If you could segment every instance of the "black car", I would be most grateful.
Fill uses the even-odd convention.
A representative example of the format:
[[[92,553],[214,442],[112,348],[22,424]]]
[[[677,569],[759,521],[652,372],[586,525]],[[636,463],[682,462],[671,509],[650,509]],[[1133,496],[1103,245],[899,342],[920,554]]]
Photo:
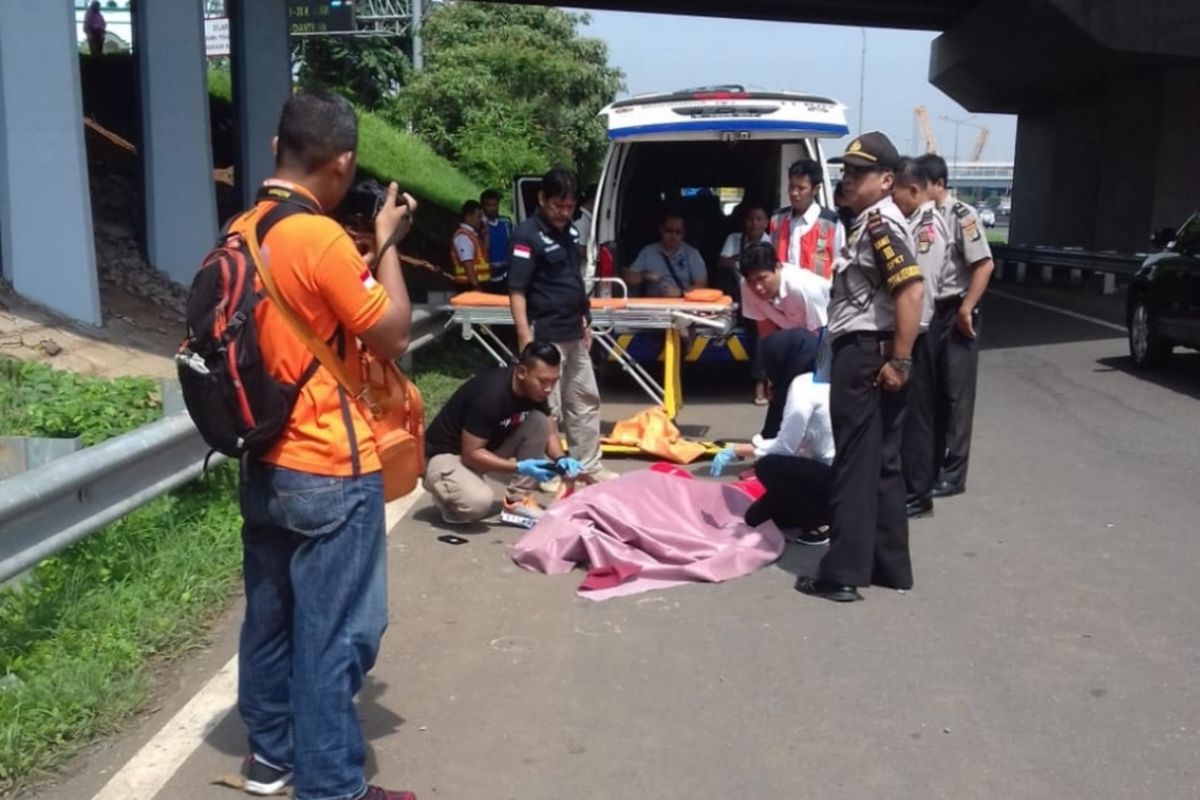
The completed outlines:
[[[1166,363],[1176,345],[1200,350],[1200,212],[1196,212],[1176,231],[1169,228],[1160,229],[1151,241],[1163,251],[1148,256],[1136,274],[1128,291],[1127,320],[1131,356],[1137,366],[1150,368]]]

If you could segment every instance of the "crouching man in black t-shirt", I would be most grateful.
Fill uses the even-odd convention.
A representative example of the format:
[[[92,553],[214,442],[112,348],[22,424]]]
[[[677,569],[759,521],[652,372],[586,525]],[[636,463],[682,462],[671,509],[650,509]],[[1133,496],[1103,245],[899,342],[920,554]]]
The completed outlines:
[[[484,479],[485,473],[512,475],[504,495],[501,519],[507,522],[531,528],[543,511],[531,494],[541,484],[560,474],[571,480],[579,476],[582,466],[579,461],[564,455],[559,432],[547,402],[561,375],[561,353],[553,343],[534,340],[525,347],[516,366],[486,369],[462,385],[445,405],[426,431],[426,470],[423,484],[433,497],[446,523],[461,524],[482,520],[494,513],[495,495]]]

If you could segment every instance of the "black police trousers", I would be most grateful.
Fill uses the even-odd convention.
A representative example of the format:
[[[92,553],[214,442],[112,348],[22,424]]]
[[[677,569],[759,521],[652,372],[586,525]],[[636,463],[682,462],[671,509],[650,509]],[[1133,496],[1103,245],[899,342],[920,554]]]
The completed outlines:
[[[934,451],[938,457],[939,474],[937,480],[955,487],[965,488],[968,468],[976,393],[981,315],[978,305],[974,310],[973,325],[977,338],[971,340],[959,333],[955,324],[961,301],[961,297],[937,303],[934,321],[938,334],[935,350],[936,385],[934,402]]]
[[[820,565],[818,578],[840,585],[857,586],[876,584],[897,589],[910,589],[913,581],[908,542],[908,521],[905,505],[905,489],[901,466],[901,444],[908,388],[891,393],[874,384],[885,360],[882,349],[893,339],[890,333],[847,333],[834,340],[831,388],[831,415],[836,448],[831,496],[831,546]]]
[[[763,515],[781,528],[798,528],[805,531],[811,531],[830,523],[829,503],[832,480],[832,468],[823,462],[799,456],[779,455],[768,455],[756,460],[754,467],[755,475],[765,488],[765,494],[753,504],[746,514],[748,520]]]
[[[919,335],[914,345],[912,356],[913,360],[907,387],[907,407],[902,439],[902,461],[907,499],[911,501],[930,499],[941,461],[935,440],[935,413],[937,381],[935,343],[938,337],[936,317],[927,332]]]

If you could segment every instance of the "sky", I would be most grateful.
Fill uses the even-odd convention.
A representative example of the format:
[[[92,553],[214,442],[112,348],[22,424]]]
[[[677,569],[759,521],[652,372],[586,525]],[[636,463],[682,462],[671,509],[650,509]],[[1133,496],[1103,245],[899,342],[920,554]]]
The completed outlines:
[[[604,40],[610,49],[610,62],[624,71],[629,94],[731,83],[762,89],[803,91],[831,97],[845,104],[852,132],[858,129],[863,28],[589,10],[592,22],[581,33]],[[924,152],[915,127],[913,109],[920,104],[927,108],[942,155],[952,160],[957,127],[959,159],[968,160],[979,130],[965,124],[957,126],[938,117],[944,116],[988,127],[991,132],[981,161],[1012,161],[1015,148],[1016,116],[970,113],[928,82],[930,47],[936,33],[867,28],[865,81],[862,123],[864,130],[884,130],[902,153]]]

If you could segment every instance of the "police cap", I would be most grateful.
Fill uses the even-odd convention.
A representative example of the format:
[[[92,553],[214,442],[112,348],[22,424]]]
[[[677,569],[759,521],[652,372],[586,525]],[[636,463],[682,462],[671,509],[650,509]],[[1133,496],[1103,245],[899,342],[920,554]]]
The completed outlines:
[[[895,170],[899,163],[900,157],[898,151],[887,136],[881,132],[873,131],[862,134],[851,141],[842,156],[830,158],[829,163],[841,163],[859,167]]]

